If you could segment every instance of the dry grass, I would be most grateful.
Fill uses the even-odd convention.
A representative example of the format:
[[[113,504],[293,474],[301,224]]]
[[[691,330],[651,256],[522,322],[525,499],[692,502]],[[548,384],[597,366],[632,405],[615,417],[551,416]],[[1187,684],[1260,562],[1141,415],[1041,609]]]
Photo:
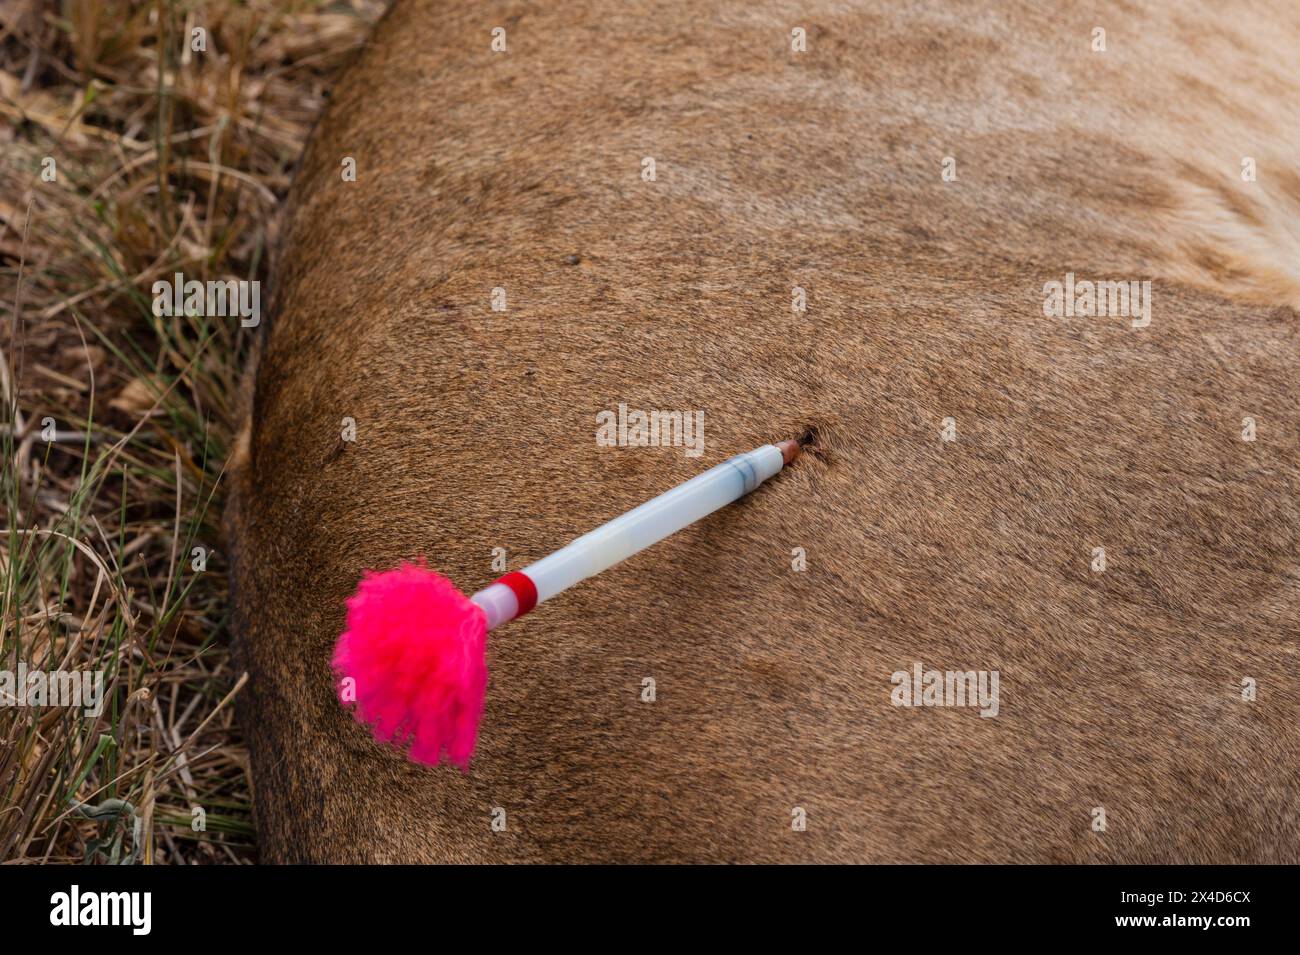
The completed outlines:
[[[159,278],[264,280],[279,200],[330,82],[381,11],[381,0],[305,3],[102,0],[0,0],[0,349],[3,520],[0,524],[0,670],[103,671],[106,703],[98,718],[70,708],[0,705],[0,862],[244,862],[256,858],[247,760],[231,702],[243,684],[228,660],[220,490],[241,360],[253,332],[231,318],[154,317],[150,287]],[[193,28],[206,29],[207,52],[190,50]],[[191,563],[197,546],[212,552],[203,571]],[[206,829],[193,828],[194,806],[205,812]],[[55,180],[41,178],[52,158]]]

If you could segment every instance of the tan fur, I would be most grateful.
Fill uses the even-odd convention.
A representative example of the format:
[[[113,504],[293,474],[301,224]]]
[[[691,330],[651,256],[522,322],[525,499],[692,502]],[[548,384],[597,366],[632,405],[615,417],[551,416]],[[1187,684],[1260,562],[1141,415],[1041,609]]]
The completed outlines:
[[[658,3],[593,0],[547,5],[399,0],[335,94],[296,180],[256,384],[246,459],[236,467],[231,507],[238,649],[253,678],[243,712],[252,740],[261,846],[268,860],[1300,862],[1300,743],[1296,638],[1300,596],[1299,236],[1300,18],[1291,4],[1038,4]],[[817,450],[756,494],[494,633],[484,730],[471,772],[422,769],[375,745],[334,700],[327,659],[360,573],[422,553],[468,592],[491,580],[491,548],[507,547],[512,570],[733,453],[816,427]],[[890,674],[912,666],[1000,671],[1001,714],[891,706]],[[707,452],[595,446],[595,414],[621,402],[642,409],[704,409]],[[1151,327],[1114,317],[1045,318],[1042,286],[1072,270],[1081,278],[1152,280]],[[509,53],[489,51],[492,27],[507,27]],[[793,26],[808,28],[808,53],[789,52]],[[792,286],[808,289],[808,312],[791,312]],[[1241,182],[1241,157],[1257,159],[1259,181]],[[1093,26],[1107,28],[1107,53],[1089,49]],[[658,182],[640,180],[643,156],[656,157]],[[494,286],[508,290],[508,312],[489,309]],[[958,181],[941,181],[942,157],[956,157]],[[357,420],[357,442],[339,441],[344,416]],[[639,701],[643,677],[656,679],[657,702]],[[939,441],[943,418],[956,419],[958,441]],[[1257,441],[1240,440],[1244,416],[1258,420]],[[1241,701],[1242,678],[1257,680],[1259,700]],[[358,182],[341,181],[345,156],[357,159]],[[807,549],[808,570],[791,571],[793,547]],[[506,809],[507,832],[491,831],[493,807]],[[807,831],[791,831],[792,808],[807,810]],[[1089,568],[1096,546],[1107,548],[1106,572]]]

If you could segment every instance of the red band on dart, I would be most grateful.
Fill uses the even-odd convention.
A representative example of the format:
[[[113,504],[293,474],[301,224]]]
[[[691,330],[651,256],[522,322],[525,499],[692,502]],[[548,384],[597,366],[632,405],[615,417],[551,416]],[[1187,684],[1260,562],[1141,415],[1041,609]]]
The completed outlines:
[[[538,595],[537,589],[532,579],[522,572],[511,572],[499,578],[496,582],[509,587],[515,595],[518,603],[518,610],[516,617],[522,616],[530,611],[536,606]]]

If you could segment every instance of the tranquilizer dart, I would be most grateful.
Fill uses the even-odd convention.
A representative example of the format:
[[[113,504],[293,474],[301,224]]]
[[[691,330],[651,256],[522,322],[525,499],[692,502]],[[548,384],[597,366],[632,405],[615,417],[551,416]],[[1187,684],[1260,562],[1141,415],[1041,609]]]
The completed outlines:
[[[531,610],[538,604],[629,557],[754,490],[799,456],[799,441],[787,440],[736,456],[620,516],[520,571],[509,573],[467,599],[448,579],[420,564],[407,563],[386,572],[365,572],[356,592],[347,602],[347,629],[340,635],[332,658],[341,701],[354,704],[356,719],[370,725],[377,739],[408,749],[412,760],[434,765],[444,757],[465,768],[473,754],[487,686],[486,632]]]

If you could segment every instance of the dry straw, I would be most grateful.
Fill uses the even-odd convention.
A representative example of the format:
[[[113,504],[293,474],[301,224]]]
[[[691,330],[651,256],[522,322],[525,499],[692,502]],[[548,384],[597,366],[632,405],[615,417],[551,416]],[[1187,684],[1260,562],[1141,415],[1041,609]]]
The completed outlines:
[[[178,271],[199,280],[264,280],[276,215],[299,153],[337,72],[363,40],[382,6],[377,0],[323,3],[2,0],[0,7],[0,428],[2,519],[0,523],[0,670],[31,668],[104,674],[104,707],[96,718],[72,707],[0,705],[0,862],[246,862],[256,858],[246,755],[232,708],[245,681],[228,660],[220,491],[240,364],[253,332],[228,319],[152,315],[149,286]],[[195,547],[207,554],[205,570],[195,571]],[[201,28],[206,51],[192,49]]]

